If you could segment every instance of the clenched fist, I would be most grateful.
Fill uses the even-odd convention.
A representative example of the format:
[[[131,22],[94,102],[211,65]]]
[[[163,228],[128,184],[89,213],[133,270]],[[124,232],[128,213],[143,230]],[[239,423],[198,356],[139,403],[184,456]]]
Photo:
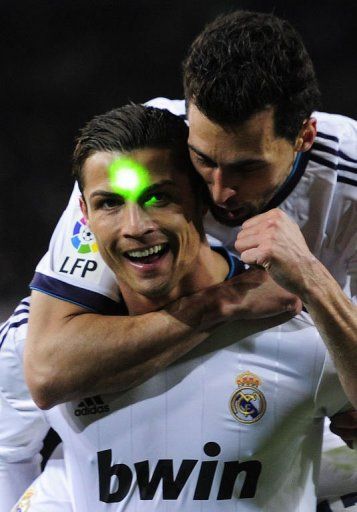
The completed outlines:
[[[281,209],[274,209],[256,216],[243,223],[242,229],[238,235],[235,245],[236,250],[241,254],[241,260],[250,265],[258,265],[264,268],[279,285],[302,298],[306,290],[313,285],[315,277],[315,271],[318,261],[310,251],[297,224],[293,221]]]

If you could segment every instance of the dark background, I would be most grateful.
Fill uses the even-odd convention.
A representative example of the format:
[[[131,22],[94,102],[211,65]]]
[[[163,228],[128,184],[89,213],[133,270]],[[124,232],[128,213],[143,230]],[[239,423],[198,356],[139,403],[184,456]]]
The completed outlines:
[[[1,107],[0,174],[0,320],[18,300],[28,293],[28,285],[37,262],[44,253],[56,222],[67,202],[72,186],[70,163],[73,141],[78,129],[94,115],[129,101],[142,102],[155,96],[182,97],[181,78],[181,62],[189,44],[204,25],[219,13],[241,8],[272,12],[291,21],[301,34],[313,59],[322,89],[324,110],[357,117],[356,87],[357,83],[356,46],[357,0],[292,1],[242,0],[46,0],[2,0],[0,4]]]

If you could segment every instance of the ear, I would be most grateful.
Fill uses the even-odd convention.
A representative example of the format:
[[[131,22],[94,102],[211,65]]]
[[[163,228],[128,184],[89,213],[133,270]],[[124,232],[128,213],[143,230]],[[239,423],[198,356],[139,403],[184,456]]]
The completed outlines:
[[[305,120],[296,139],[294,147],[295,151],[301,152],[305,152],[309,150],[313,143],[316,136],[317,130],[317,122],[315,118],[310,118]]]
[[[79,198],[80,207],[83,215],[86,220],[87,225],[89,225],[88,215],[88,211],[86,203],[84,197],[81,195]]]

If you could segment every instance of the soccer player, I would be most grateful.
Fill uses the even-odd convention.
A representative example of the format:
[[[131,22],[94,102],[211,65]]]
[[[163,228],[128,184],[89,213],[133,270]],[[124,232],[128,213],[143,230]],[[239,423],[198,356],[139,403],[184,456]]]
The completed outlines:
[[[45,435],[49,429],[49,425],[40,409],[34,404],[24,380],[22,364],[22,357],[27,330],[29,306],[29,299],[23,299],[9,320],[0,327],[0,394],[1,404],[0,439],[0,512],[8,512],[12,506],[26,488],[40,472],[41,457],[40,453]],[[18,504],[16,511],[26,509],[30,500],[33,506],[44,506],[46,510],[52,510],[54,506],[53,500],[57,493],[57,499],[62,501],[56,503],[56,510],[67,510],[69,497],[66,489],[58,490],[66,480],[63,465],[60,460],[51,458],[46,467],[46,473],[35,485],[30,487]],[[182,135],[175,145],[187,153],[186,143],[187,129],[184,124],[182,131],[168,132],[166,136],[174,140],[176,136]],[[267,323],[247,323],[247,331],[244,331],[242,320],[240,328],[240,337],[270,325],[271,321]],[[254,277],[241,282],[243,286],[255,286]],[[285,317],[273,319],[274,324],[287,318],[286,314]],[[183,350],[181,346],[181,352],[177,351],[171,357],[177,358]],[[202,187],[202,181],[196,176],[196,183]],[[87,405],[91,402],[90,398],[83,402]],[[45,482],[52,482],[50,490]],[[231,283],[227,287],[228,294],[231,287]],[[96,143],[100,144],[100,139],[96,138]],[[125,314],[126,310],[121,309],[121,313]],[[285,294],[285,298],[289,298],[289,294]],[[98,405],[93,401],[92,406]],[[290,312],[288,318],[294,313]],[[294,297],[292,303],[296,302]]]
[[[157,360],[150,341],[140,349],[140,370],[146,377],[144,383],[139,370],[133,372],[131,389],[80,398],[55,407],[45,414],[62,439],[68,484],[74,510],[160,510],[203,510],[282,511],[313,510],[316,501],[314,476],[318,468],[324,416],[337,412],[348,403],[325,347],[308,314],[304,313],[288,322],[242,338],[243,321],[230,322],[216,327],[206,341],[172,362],[171,347],[159,348],[158,370],[153,371],[151,359]],[[208,245],[203,228],[204,197],[202,184],[191,166],[186,145],[187,127],[182,120],[168,112],[137,105],[129,105],[94,118],[82,131],[74,156],[74,168],[82,194],[81,207],[86,224],[94,235],[99,251],[116,278],[130,319],[170,305],[166,311],[179,320],[181,312],[175,305],[178,298],[203,290],[210,297],[220,285],[230,294],[229,279],[242,272],[242,264],[223,247],[212,248]],[[138,350],[133,339],[127,348],[127,355]],[[36,510],[27,494],[27,511]],[[209,327],[210,317],[201,319]],[[264,323],[278,323],[274,317]],[[254,321],[257,330],[263,323]]]

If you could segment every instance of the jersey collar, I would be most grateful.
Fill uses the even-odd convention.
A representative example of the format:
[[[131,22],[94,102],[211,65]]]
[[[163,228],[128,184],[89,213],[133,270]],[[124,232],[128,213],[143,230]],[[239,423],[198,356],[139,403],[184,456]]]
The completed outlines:
[[[224,246],[211,246],[211,249],[217,252],[223,256],[226,260],[229,266],[229,270],[225,280],[228,280],[237,275],[245,271],[245,267],[244,263],[235,256],[228,251]]]
[[[294,163],[290,172],[283,184],[279,188],[273,197],[265,206],[260,213],[264,213],[267,211],[277,207],[284,201],[296,186],[299,182],[303,175],[305,171],[307,163],[309,159],[309,151],[301,153],[300,151],[297,155],[294,161]]]

